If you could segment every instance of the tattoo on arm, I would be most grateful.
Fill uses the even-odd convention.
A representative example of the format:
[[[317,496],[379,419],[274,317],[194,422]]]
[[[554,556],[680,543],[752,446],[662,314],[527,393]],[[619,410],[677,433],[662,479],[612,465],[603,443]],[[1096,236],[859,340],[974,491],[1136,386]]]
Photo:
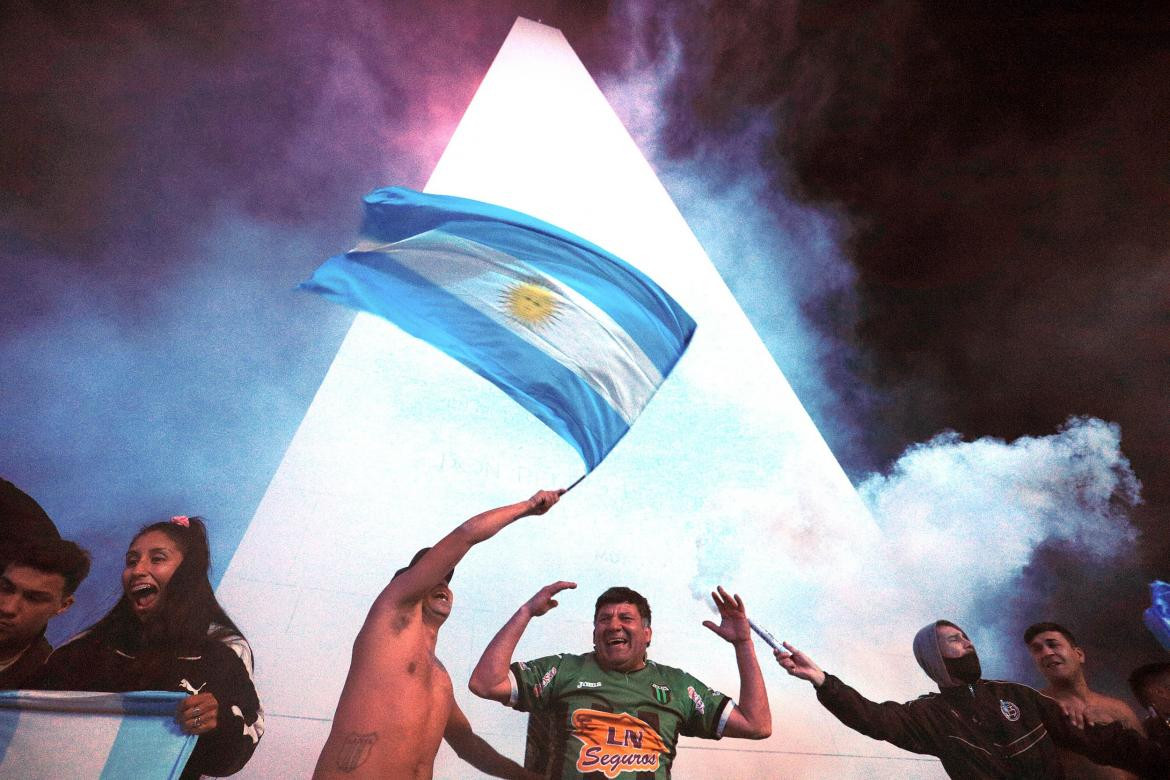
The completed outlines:
[[[373,732],[362,734],[352,732],[346,735],[337,751],[336,765],[338,770],[347,773],[352,772],[362,765],[368,758],[372,748],[378,737],[377,732]]]

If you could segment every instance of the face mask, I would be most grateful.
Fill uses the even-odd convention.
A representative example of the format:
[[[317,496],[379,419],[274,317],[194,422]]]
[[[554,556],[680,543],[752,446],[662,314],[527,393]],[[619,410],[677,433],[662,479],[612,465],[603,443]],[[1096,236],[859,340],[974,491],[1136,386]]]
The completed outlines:
[[[981,666],[977,652],[973,651],[959,658],[944,658],[944,664],[950,676],[967,684],[975,683],[981,676]]]

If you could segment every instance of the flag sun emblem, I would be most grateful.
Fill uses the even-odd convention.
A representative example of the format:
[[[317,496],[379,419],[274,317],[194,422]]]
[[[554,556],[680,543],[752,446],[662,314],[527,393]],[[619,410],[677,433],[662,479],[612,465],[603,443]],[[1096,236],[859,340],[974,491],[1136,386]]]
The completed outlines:
[[[548,323],[556,319],[561,305],[557,295],[552,289],[537,281],[528,280],[515,283],[502,292],[502,302],[507,313],[516,320],[526,325],[537,327]]]

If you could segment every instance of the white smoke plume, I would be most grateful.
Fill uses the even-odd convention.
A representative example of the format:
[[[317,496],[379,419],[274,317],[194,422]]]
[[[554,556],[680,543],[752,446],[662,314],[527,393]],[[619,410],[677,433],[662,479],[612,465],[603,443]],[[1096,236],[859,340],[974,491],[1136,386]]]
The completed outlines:
[[[964,625],[980,650],[987,676],[1002,676],[1022,651],[1019,639],[1002,620],[1026,570],[1041,545],[1054,542],[1073,546],[1084,560],[1110,561],[1132,554],[1137,533],[1127,514],[1140,500],[1140,485],[1120,447],[1120,427],[1093,417],[1073,417],[1054,434],[1005,441],[992,438],[964,441],[958,433],[948,432],[908,449],[885,474],[873,474],[859,485],[859,493],[881,529],[877,546],[856,550],[860,560],[854,575],[832,581],[822,603],[828,635],[817,640],[842,675],[892,681],[901,679],[921,690],[927,682],[915,668],[909,646],[915,630],[940,617]],[[845,624],[827,613],[851,615]],[[889,675],[891,660],[904,674]]]

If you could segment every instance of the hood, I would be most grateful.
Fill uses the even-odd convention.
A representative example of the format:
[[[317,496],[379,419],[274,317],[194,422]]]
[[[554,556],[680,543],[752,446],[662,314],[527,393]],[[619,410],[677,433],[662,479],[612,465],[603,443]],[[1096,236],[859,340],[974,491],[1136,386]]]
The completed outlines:
[[[963,685],[962,681],[953,678],[948,671],[938,646],[935,622],[931,622],[918,631],[913,642],[913,652],[918,663],[925,673],[939,685],[940,689],[959,686]]]

